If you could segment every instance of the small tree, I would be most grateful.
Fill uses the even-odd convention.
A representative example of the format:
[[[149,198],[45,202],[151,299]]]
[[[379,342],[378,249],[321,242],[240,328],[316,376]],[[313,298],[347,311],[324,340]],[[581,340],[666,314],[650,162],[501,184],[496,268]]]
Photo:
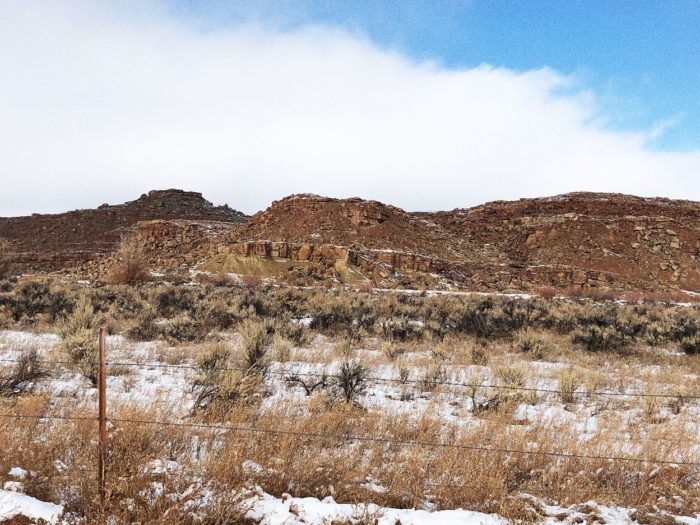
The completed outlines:
[[[132,284],[146,280],[148,277],[148,267],[146,263],[146,257],[143,245],[137,235],[133,234],[122,238],[114,255],[116,262],[108,278],[109,281],[115,284]]]

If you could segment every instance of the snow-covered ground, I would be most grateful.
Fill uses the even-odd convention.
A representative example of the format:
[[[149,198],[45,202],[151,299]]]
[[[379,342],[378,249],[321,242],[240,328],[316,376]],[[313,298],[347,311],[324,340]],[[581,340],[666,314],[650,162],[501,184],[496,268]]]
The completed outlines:
[[[0,490],[0,524],[6,520],[10,520],[18,516],[22,516],[34,520],[43,520],[53,525],[59,521],[59,517],[63,514],[63,508],[62,506],[40,501],[29,496],[16,492]]]
[[[541,427],[575,435],[584,443],[594,440],[602,430],[619,429],[618,440],[613,451],[618,455],[633,456],[641,452],[636,444],[645,434],[659,431],[659,421],[686,434],[696,445],[692,450],[678,450],[678,461],[700,457],[700,402],[689,400],[673,412],[662,404],[658,408],[655,422],[645,421],[644,404],[634,397],[577,395],[575,401],[565,404],[556,393],[543,392],[531,399],[522,399],[514,409],[511,424],[504,425],[504,432],[520,433]],[[192,385],[196,373],[192,356],[182,355],[172,358],[176,351],[159,342],[131,343],[119,336],[110,336],[107,341],[110,370],[107,387],[111,407],[133,404],[145,404],[157,411],[161,420],[182,421],[191,413],[195,398]],[[416,354],[403,360],[413,366],[409,380],[401,384],[396,363],[389,362],[377,348],[355,350],[354,357],[369,363],[371,380],[360,401],[367,411],[419,418],[427,412],[458,429],[469,430],[485,424],[483,419],[474,414],[472,391],[456,385],[442,385],[432,392],[421,389],[418,382],[430,356]],[[415,510],[382,508],[368,503],[354,505],[337,503],[331,499],[274,497],[256,488],[242,500],[249,519],[264,524],[322,524],[336,522],[356,523],[370,517],[380,524],[500,524],[508,522],[496,515],[460,510],[435,510],[429,507]],[[343,358],[330,351],[330,342],[318,337],[310,348],[294,349],[289,360],[272,363],[265,379],[266,394],[258,408],[262,414],[284,404],[293,405],[303,413],[307,409],[311,398],[301,387],[287,380],[293,374],[335,374]],[[597,523],[622,524],[642,523],[633,509],[601,506],[594,502],[567,507],[548,505],[542,500],[524,495],[543,523],[583,523],[595,516],[601,519]],[[25,471],[19,464],[9,472],[0,474],[4,490],[0,491],[0,521],[18,514],[56,524],[62,509],[61,504],[44,503],[22,494]],[[70,399],[74,406],[93,408],[96,403],[95,389],[79,374],[59,365],[53,368],[51,376],[36,385],[36,391],[45,394],[57,407],[62,399]],[[3,330],[0,334],[0,359],[15,359],[29,348],[36,348],[44,360],[57,360],[58,335]],[[493,366],[464,365],[446,365],[446,383],[478,383],[490,385],[499,383]],[[561,363],[527,362],[528,386],[547,390],[557,390],[558,374],[567,367]],[[666,376],[659,365],[639,372],[635,379],[626,379],[614,392],[632,394],[651,390],[647,382]],[[678,523],[700,525],[700,515],[693,517],[676,517]],[[653,386],[656,391],[673,387],[660,378]],[[492,390],[486,387],[477,389],[480,398],[487,398]],[[385,489],[379,485],[374,485],[375,493]],[[695,376],[685,378],[700,385]],[[143,366],[130,366],[134,363],[147,364]],[[597,370],[599,374],[615,372]]]
[[[324,525],[334,523],[375,523],[379,525],[507,525],[511,522],[495,514],[488,514],[459,509],[453,510],[434,511],[386,508],[371,504],[338,504],[330,496],[322,500],[314,498],[296,498],[286,495],[281,498],[276,498],[258,489],[256,493],[243,501],[242,505],[249,509],[245,516],[263,525]],[[539,517],[539,523],[546,525],[562,525],[592,523],[615,525],[633,525],[654,522],[646,521],[632,509],[600,505],[592,501],[567,507],[546,504],[537,498],[523,494],[524,500]],[[667,516],[667,522],[688,525],[700,525],[700,513],[695,517],[679,517]]]

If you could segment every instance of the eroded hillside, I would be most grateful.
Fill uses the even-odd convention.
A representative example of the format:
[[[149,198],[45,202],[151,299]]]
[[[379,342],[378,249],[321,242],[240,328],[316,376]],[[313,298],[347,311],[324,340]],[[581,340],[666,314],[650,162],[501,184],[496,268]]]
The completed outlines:
[[[700,292],[700,202],[642,198],[615,194],[576,193],[546,198],[493,202],[471,208],[434,212],[410,212],[378,202],[359,199],[335,199],[304,194],[287,197],[249,218],[225,206],[215,207],[196,193],[169,190],[151,193],[126,204],[60,214],[0,219],[0,236],[10,241],[11,258],[22,271],[53,271],[73,267],[90,277],[98,277],[121,235],[135,230],[145,248],[153,270],[181,272],[194,269],[265,277],[293,284],[327,282],[388,287],[451,288],[474,290],[529,291],[543,286],[633,290],[687,290]]]

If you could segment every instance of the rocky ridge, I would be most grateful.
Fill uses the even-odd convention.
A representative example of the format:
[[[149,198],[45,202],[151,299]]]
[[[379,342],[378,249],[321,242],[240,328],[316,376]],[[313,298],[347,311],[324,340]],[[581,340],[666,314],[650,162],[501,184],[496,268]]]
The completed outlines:
[[[95,209],[79,210],[58,214],[33,215],[22,217],[0,218],[0,236],[9,242],[9,258],[12,264],[22,272],[39,272],[54,271],[82,264],[106,256],[114,250],[121,236],[133,230],[140,221],[159,219],[171,220],[215,221],[229,224],[242,222],[248,219],[245,215],[226,206],[215,206],[203,198],[201,193],[173,189],[149,192],[136,200],[117,205],[104,204]]]
[[[618,290],[662,290],[679,289],[700,292],[700,202],[653,199],[614,194],[575,193],[545,198],[493,202],[467,209],[414,213],[381,203],[359,199],[335,199],[306,194],[283,198],[250,218],[225,207],[214,207],[195,194],[171,190],[151,193],[125,205],[59,215],[20,218],[34,234],[44,231],[46,217],[52,217],[64,226],[56,241],[58,247],[33,241],[38,254],[28,266],[45,270],[80,264],[89,277],[99,273],[100,261],[86,264],[109,252],[123,231],[136,231],[147,250],[153,269],[164,271],[199,269],[271,276],[283,282],[306,283],[329,281],[380,286],[456,288],[474,290],[530,291],[543,286],[595,288]],[[18,230],[15,219],[0,219],[0,238]],[[84,223],[101,232],[97,237],[85,234]],[[17,235],[9,239],[17,246]]]

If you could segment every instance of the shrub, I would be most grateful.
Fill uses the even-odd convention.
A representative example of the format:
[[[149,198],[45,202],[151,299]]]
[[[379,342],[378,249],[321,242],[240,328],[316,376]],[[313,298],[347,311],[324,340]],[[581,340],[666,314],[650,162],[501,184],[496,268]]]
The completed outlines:
[[[367,381],[368,369],[360,363],[353,361],[345,360],[341,365],[340,369],[335,381],[336,389],[336,396],[342,399],[347,403],[352,403],[357,404],[357,397],[365,391],[367,386]]]
[[[291,350],[293,346],[292,342],[288,339],[277,333],[276,332],[272,339],[272,347],[274,352],[274,356],[277,361],[281,362],[285,362],[289,360],[290,356]]]
[[[149,275],[144,248],[136,233],[122,238],[114,255],[115,263],[108,277],[109,282],[117,284],[134,284],[148,279]]]
[[[309,333],[307,328],[302,323],[285,322],[277,326],[278,327],[276,331],[281,335],[288,339],[294,345],[300,347],[306,345],[309,341]]]
[[[443,365],[438,364],[434,364],[425,370],[425,371],[420,381],[421,388],[425,391],[430,392],[434,391],[438,386],[444,384],[447,380],[447,372]]]
[[[7,298],[5,302],[9,309],[14,321],[18,322],[24,318],[33,323],[39,314],[47,314],[50,322],[54,322],[72,311],[73,304],[66,291],[60,288],[52,287],[48,281],[32,280],[23,283],[17,287],[13,295]]]
[[[247,369],[260,371],[264,370],[267,366],[266,358],[271,337],[274,331],[270,324],[258,321],[246,320],[241,326],[240,331],[243,341],[243,364]]]
[[[81,330],[65,337],[61,344],[62,350],[66,353],[74,368],[90,381],[93,387],[97,387],[98,377],[97,357],[98,347],[98,336],[96,332],[88,330]]]
[[[320,331],[325,331],[332,330],[336,332],[343,330],[347,330],[353,323],[353,315],[349,303],[341,299],[335,298],[325,301],[319,305],[318,309],[313,316],[310,324],[310,328]]]
[[[471,360],[475,365],[479,365],[484,366],[488,363],[489,357],[485,341],[478,341],[472,346],[470,354]]]
[[[98,375],[97,364],[98,340],[98,329],[105,321],[101,315],[96,315],[88,297],[82,296],[78,302],[74,311],[59,330],[62,340],[61,347],[76,370],[86,377],[93,386],[97,386]]]
[[[156,310],[159,315],[166,318],[172,318],[179,314],[194,311],[195,299],[191,289],[173,286],[169,286],[157,294],[156,299]]]
[[[554,287],[548,286],[543,286],[537,292],[540,297],[544,299],[552,299],[556,297],[557,295],[557,291]]]
[[[223,330],[231,329],[242,318],[230,307],[221,301],[209,300],[198,305],[195,311],[195,318],[212,329]]]
[[[125,331],[126,338],[132,341],[151,341],[156,339],[159,334],[159,327],[156,323],[156,314],[152,308],[148,307],[143,312],[136,322],[132,327]]]
[[[218,342],[212,345],[208,352],[199,360],[194,385],[199,391],[195,400],[194,406],[195,410],[209,409],[226,413],[236,404],[250,399],[257,391],[261,383],[261,376],[253,369],[243,370],[237,367],[231,351],[225,343]]]
[[[405,353],[405,348],[391,341],[386,341],[382,343],[381,348],[382,352],[392,361],[394,361]]]
[[[252,289],[256,289],[261,288],[263,284],[263,280],[261,276],[257,275],[245,275],[241,277],[241,284],[246,288]]]
[[[173,344],[184,342],[201,342],[206,338],[209,332],[208,328],[202,323],[192,319],[184,315],[172,319],[161,327],[161,332],[167,341]]]
[[[395,341],[404,342],[413,339],[420,339],[423,334],[423,326],[420,322],[404,317],[394,317],[392,318],[384,319],[380,321],[381,328],[384,336],[389,339]]]
[[[608,326],[590,325],[590,326],[579,328],[575,330],[572,336],[572,343],[582,345],[589,351],[620,350],[627,346],[627,339],[613,326]]]
[[[562,371],[559,377],[559,387],[558,385],[559,394],[563,403],[574,403],[576,399],[576,391],[581,387],[583,382],[580,374],[573,370]]]
[[[699,334],[684,336],[680,341],[680,346],[683,351],[688,355],[693,355],[700,354],[700,332]]]
[[[478,338],[489,338],[499,332],[500,325],[498,317],[495,311],[495,303],[490,299],[486,299],[475,303],[471,302],[466,304],[457,315],[454,325],[455,331],[467,333],[475,336]]]
[[[96,332],[105,323],[105,319],[100,315],[95,314],[94,309],[90,300],[87,296],[82,296],[78,301],[73,311],[59,329],[59,334],[64,338],[77,334],[83,331]]]
[[[8,397],[15,396],[30,392],[34,384],[40,379],[48,376],[48,373],[43,369],[36,349],[31,349],[21,355],[18,361],[7,376],[0,377],[0,396]]]
[[[526,330],[536,324],[547,315],[548,311],[547,304],[540,300],[536,299],[523,300],[517,299],[507,299],[502,304],[503,321],[500,323],[504,329],[510,332],[518,330]]]
[[[497,374],[501,386],[498,391],[499,400],[503,401],[508,400],[517,401],[521,401],[526,398],[524,388],[526,388],[526,378],[524,370],[520,367],[508,366],[504,366],[497,369]]]
[[[515,346],[519,351],[533,355],[536,358],[541,358],[545,347],[545,342],[543,336],[527,331],[520,331],[516,337],[515,342]]]

